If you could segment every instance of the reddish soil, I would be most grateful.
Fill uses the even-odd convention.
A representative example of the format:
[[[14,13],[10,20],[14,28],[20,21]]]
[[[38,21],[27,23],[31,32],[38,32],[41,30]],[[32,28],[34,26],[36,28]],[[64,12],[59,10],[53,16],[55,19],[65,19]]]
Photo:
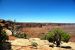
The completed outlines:
[[[13,36],[8,36],[8,39],[11,40],[15,40],[17,38]]]
[[[69,41],[74,42],[75,42],[75,34],[71,34],[70,33],[71,37]]]

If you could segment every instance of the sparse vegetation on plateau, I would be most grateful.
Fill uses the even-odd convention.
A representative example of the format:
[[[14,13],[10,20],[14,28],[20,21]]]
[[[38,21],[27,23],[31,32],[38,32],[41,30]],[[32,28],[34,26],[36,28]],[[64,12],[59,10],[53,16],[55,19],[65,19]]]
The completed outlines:
[[[30,43],[33,45],[31,46],[37,47],[38,44],[35,42]]]
[[[43,36],[42,39],[45,39],[49,41],[50,42],[54,42],[55,44],[55,41],[58,45],[58,42],[60,46],[61,41],[68,42],[70,38],[70,35],[66,32],[65,32],[62,30],[58,28],[57,28],[55,29],[54,29],[46,34],[46,35]]]
[[[23,33],[18,33],[13,35],[18,38],[25,38],[26,39],[27,38],[27,34]]]

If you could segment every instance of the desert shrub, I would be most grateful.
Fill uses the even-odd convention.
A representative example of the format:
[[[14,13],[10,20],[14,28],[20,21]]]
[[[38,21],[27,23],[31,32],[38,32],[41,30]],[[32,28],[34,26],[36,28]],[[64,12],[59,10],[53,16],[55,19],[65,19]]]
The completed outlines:
[[[62,38],[61,36],[62,40],[62,41],[67,42],[69,41],[70,37],[71,36],[67,33],[63,33],[61,34]]]
[[[27,34],[23,33],[17,33],[13,35],[18,38],[25,38],[26,39],[27,38]]]
[[[46,38],[47,36],[46,37],[47,34],[43,35],[42,34],[39,38],[43,40],[45,40],[43,39],[48,40]]]
[[[5,31],[2,31],[0,38],[0,40],[4,41],[7,40],[8,40],[8,36],[7,36]]]
[[[41,37],[41,39],[48,40],[49,42],[53,42],[54,38],[54,33],[51,31],[49,31],[49,32]]]
[[[35,47],[37,47],[38,44],[36,42],[32,42],[31,45]]]
[[[68,42],[70,38],[70,35],[66,32],[65,32],[62,30],[58,28],[55,28],[57,29],[52,29],[54,30],[50,31],[45,35],[43,35],[41,39],[44,39],[49,41],[50,42],[54,42],[55,36],[54,38],[55,34],[59,34],[61,37],[61,41]]]

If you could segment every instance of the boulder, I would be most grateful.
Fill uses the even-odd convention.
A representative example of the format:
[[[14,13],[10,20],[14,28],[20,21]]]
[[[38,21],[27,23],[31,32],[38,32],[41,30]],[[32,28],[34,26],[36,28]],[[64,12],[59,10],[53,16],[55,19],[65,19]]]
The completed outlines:
[[[12,32],[10,30],[6,29],[5,30],[7,36],[13,35],[12,34]]]

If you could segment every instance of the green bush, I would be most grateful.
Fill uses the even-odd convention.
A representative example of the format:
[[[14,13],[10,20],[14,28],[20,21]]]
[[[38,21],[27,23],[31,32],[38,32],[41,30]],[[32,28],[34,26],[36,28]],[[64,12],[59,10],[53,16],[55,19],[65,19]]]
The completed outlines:
[[[6,41],[4,40],[8,40],[8,36],[7,36],[5,31],[2,31],[0,38],[1,41],[4,42]]]
[[[38,44],[36,42],[32,42],[31,45],[35,47],[37,47]]]
[[[65,32],[62,30],[58,28],[57,28],[55,29],[54,29],[46,34],[47,35],[43,35],[41,39],[44,39],[49,41],[50,42],[54,42],[55,37],[54,37],[56,33],[60,34],[61,36],[61,41],[68,42],[70,38],[70,35],[66,32]]]
[[[67,33],[63,33],[61,34],[62,38],[61,36],[62,40],[62,41],[67,42],[69,41],[70,37],[71,36]]]
[[[13,35],[18,38],[25,38],[26,39],[27,38],[27,34],[23,33],[18,33]]]

